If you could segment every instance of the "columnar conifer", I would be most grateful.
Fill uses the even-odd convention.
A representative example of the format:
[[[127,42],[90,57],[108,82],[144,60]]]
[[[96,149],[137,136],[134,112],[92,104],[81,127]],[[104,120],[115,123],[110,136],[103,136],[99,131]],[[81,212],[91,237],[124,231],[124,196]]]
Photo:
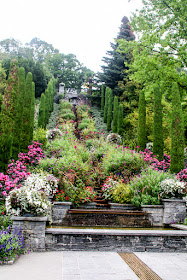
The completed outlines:
[[[105,93],[105,98],[104,113],[104,122],[107,123],[107,118],[108,104],[108,97],[110,90],[107,86]]]
[[[143,91],[140,91],[139,96],[139,103],[138,110],[139,114],[138,119],[138,145],[140,150],[144,151],[146,144],[146,109],[145,96]]]
[[[118,98],[116,95],[114,98],[113,114],[113,126],[112,131],[113,133],[117,133],[117,129],[118,117]]]
[[[35,84],[36,83],[32,82],[32,92],[31,107],[31,112],[30,110],[31,115],[30,118],[31,116],[30,125],[30,139],[33,139],[34,121],[35,111]]]
[[[110,131],[111,130],[112,116],[112,96],[111,91],[108,96],[108,103],[107,118],[107,131]]]
[[[23,141],[22,142],[21,152],[27,151],[27,148],[31,141],[32,141],[31,132],[30,134],[31,122],[31,117],[32,91],[32,73],[30,72],[29,71],[26,77],[26,86],[24,102],[23,109],[23,120],[22,137]]]
[[[38,127],[40,127],[44,129],[46,128],[45,115],[46,109],[45,111],[46,99],[45,101],[46,97],[44,93],[42,93],[40,101],[39,111],[38,122]]]
[[[101,112],[103,116],[104,110],[104,85],[102,85],[101,88]]]
[[[123,135],[123,104],[120,104],[119,107],[118,117],[117,132],[118,134]]]
[[[9,76],[3,100],[3,103],[1,109],[0,122],[1,120],[0,135],[0,170],[5,172],[8,162],[12,155],[12,150],[13,132],[15,115],[16,115],[15,105],[17,101],[18,89],[18,65],[16,60],[13,60],[11,63]]]
[[[162,94],[158,85],[156,84],[154,87],[154,114],[153,133],[153,154],[157,156],[160,161],[163,159],[163,146],[164,148],[163,136],[162,117],[162,103],[161,105]]]
[[[177,173],[182,169],[184,168],[184,132],[183,117],[181,103],[179,89],[177,83],[174,82],[172,86],[172,113],[171,134],[171,150],[170,154],[171,158],[170,167],[170,171],[173,173]]]

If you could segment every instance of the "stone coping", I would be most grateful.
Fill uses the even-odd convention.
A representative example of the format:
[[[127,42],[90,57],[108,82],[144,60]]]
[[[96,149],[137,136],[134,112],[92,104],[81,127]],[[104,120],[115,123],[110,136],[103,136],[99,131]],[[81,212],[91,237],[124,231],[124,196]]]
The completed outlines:
[[[70,202],[63,202],[57,201],[52,203],[54,204],[52,205],[61,205],[70,206],[73,204]]]
[[[108,205],[117,206],[122,207],[123,206],[127,207],[128,206],[133,207],[131,206],[136,207],[134,205],[129,203],[130,204],[127,204],[115,203],[109,202]]]
[[[170,226],[173,228],[180,229],[178,230],[183,230],[187,231],[187,225],[179,224],[171,224]]]
[[[47,228],[46,230],[46,234],[51,234],[56,235],[60,234],[65,235],[102,235],[129,236],[183,236],[187,237],[187,231],[173,230],[118,230],[98,229],[67,229]]]
[[[179,199],[175,198],[173,199],[163,199],[160,201],[165,202],[172,202],[172,203],[176,202],[181,203],[179,202],[183,203],[186,201],[183,199]]]
[[[162,205],[141,205],[142,208],[164,208],[164,206]]]
[[[33,217],[16,216],[12,216],[11,219],[14,221],[26,221],[41,222],[48,221],[48,217],[45,216],[41,217],[38,216],[37,218],[37,216]]]

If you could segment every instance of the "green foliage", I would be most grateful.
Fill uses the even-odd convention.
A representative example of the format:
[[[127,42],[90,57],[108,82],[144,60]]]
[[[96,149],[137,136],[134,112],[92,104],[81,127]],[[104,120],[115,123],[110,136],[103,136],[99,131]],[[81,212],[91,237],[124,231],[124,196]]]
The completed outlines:
[[[112,92],[111,92],[108,97],[108,102],[107,117],[107,131],[110,131],[111,130],[112,116]]]
[[[112,191],[112,198],[114,202],[119,203],[129,203],[131,200],[133,196],[133,194],[131,188],[130,189],[129,185],[125,184],[121,182],[120,183],[116,185]]]
[[[114,107],[113,112],[113,123],[112,132],[115,133],[117,132],[118,116],[118,98],[116,95],[114,98],[114,104],[113,109]]]
[[[46,104],[45,100],[46,98],[44,93],[42,93],[40,101],[39,111],[38,122],[38,127],[45,129],[46,125],[45,118],[45,112],[46,112],[45,108]]]
[[[143,170],[141,174],[140,175],[135,177],[129,182],[129,186],[131,189],[134,195],[131,201],[132,203],[138,207],[140,207],[141,203],[143,203],[147,204],[146,200],[150,203],[158,204],[159,198],[159,194],[161,189],[160,187],[160,183],[164,180],[168,178],[173,178],[174,176],[166,172],[162,172],[150,168]],[[150,196],[153,198],[157,198],[155,199],[151,199]]]
[[[153,133],[153,154],[157,156],[159,161],[161,161],[163,158],[163,149],[164,145],[163,138],[162,117],[162,103],[161,105],[162,94],[158,85],[156,84],[155,83],[154,90],[154,114]]]
[[[47,131],[43,128],[39,127],[35,130],[34,129],[33,140],[37,142],[38,141],[40,141],[38,142],[43,144],[42,148],[43,147],[45,147],[47,143],[46,132]]]
[[[145,97],[143,91],[140,91],[139,96],[139,102],[138,111],[139,115],[138,120],[138,145],[140,150],[144,151],[146,144],[146,108]]]
[[[102,85],[101,88],[101,112],[104,113],[104,100],[105,96],[104,91],[104,85]]]
[[[30,115],[31,113],[30,118],[30,139],[33,139],[34,121],[35,113],[35,85],[33,81],[32,84],[32,93],[31,104],[31,108]]]
[[[23,105],[23,116],[22,114],[23,119],[22,136],[22,141],[21,150],[22,152],[27,151],[27,148],[30,143],[32,140],[30,131],[31,125],[31,116],[32,98],[32,73],[29,72],[26,77],[26,81],[25,86],[26,84],[25,91],[25,95]]]
[[[119,106],[118,119],[117,128],[117,132],[119,135],[123,135],[124,128],[123,127],[123,104],[120,104]]]
[[[175,83],[173,83],[172,88],[172,114],[171,135],[171,152],[170,154],[171,158],[170,169],[172,173],[177,173],[182,169],[184,168],[184,132],[183,117],[181,103],[180,95],[178,85]]]
[[[6,85],[6,73],[4,69],[0,63],[0,95],[4,94],[5,89]],[[1,106],[1,101],[0,103],[0,108]]]
[[[110,93],[110,90],[107,86],[105,93],[105,98],[104,113],[104,123],[107,123],[107,119],[108,109],[108,97]]]
[[[0,170],[4,171],[5,170],[9,160],[12,155],[12,148],[13,136],[14,124],[16,116],[16,105],[18,93],[18,70],[17,61],[15,60],[14,59],[11,63],[10,73],[8,78],[6,90],[4,94],[3,103],[1,108],[0,117]]]

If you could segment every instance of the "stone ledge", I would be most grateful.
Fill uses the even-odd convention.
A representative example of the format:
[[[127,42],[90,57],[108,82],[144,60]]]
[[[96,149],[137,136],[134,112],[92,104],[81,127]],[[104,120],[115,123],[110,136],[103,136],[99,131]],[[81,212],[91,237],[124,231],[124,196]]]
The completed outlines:
[[[187,225],[177,224],[172,224],[170,225],[173,229],[174,228],[181,230],[187,231]]]
[[[177,199],[164,199],[160,200],[163,202],[167,202],[176,203],[174,202],[181,203],[185,203],[185,200],[183,199],[179,199],[175,198]]]
[[[115,230],[95,229],[67,229],[47,228],[46,230],[46,234],[51,234],[56,235],[60,234],[65,235],[83,235],[87,234],[92,235],[113,235],[118,236],[116,235],[131,236],[183,236],[187,237],[187,231],[173,230],[126,230]]]
[[[73,204],[70,202],[64,202],[56,201],[55,203],[54,201],[52,205],[59,205],[70,206]]]
[[[162,205],[141,205],[141,208],[157,208],[155,209],[160,208],[164,208],[164,206]]]
[[[48,217],[44,216],[45,217],[38,217],[40,216],[36,217],[38,216],[33,217],[29,217],[17,216],[13,216],[10,218],[14,221],[30,221],[37,222],[35,221],[39,222],[43,222],[48,221]]]

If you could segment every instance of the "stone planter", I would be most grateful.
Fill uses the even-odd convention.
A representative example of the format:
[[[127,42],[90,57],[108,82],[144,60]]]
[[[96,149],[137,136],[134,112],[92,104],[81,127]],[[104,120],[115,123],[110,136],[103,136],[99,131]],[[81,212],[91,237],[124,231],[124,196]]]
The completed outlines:
[[[168,225],[168,224],[177,223],[183,222],[186,217],[186,204],[185,200],[181,199],[163,199],[162,202],[164,207],[163,224]]]
[[[45,251],[45,237],[46,221],[49,219],[46,217],[27,217],[17,216],[13,216],[12,219],[13,223],[12,228],[13,231],[16,227],[21,229],[24,236],[24,245],[25,249],[31,250],[34,251]]]
[[[147,213],[152,226],[163,226],[163,220],[164,206],[162,205],[142,205],[141,208],[141,210]]]
[[[55,223],[57,224],[62,223],[63,219],[66,217],[67,213],[70,208],[72,204],[71,202],[54,202],[52,205],[52,223],[55,224]]]
[[[121,210],[136,210],[137,208],[132,204],[127,204],[113,203],[108,203],[108,204],[111,210],[112,209],[115,209],[118,210],[116,209]]]
[[[95,202],[89,202],[91,203],[86,203],[79,206],[78,207],[78,208],[85,209],[96,209],[97,205],[97,203]]]

